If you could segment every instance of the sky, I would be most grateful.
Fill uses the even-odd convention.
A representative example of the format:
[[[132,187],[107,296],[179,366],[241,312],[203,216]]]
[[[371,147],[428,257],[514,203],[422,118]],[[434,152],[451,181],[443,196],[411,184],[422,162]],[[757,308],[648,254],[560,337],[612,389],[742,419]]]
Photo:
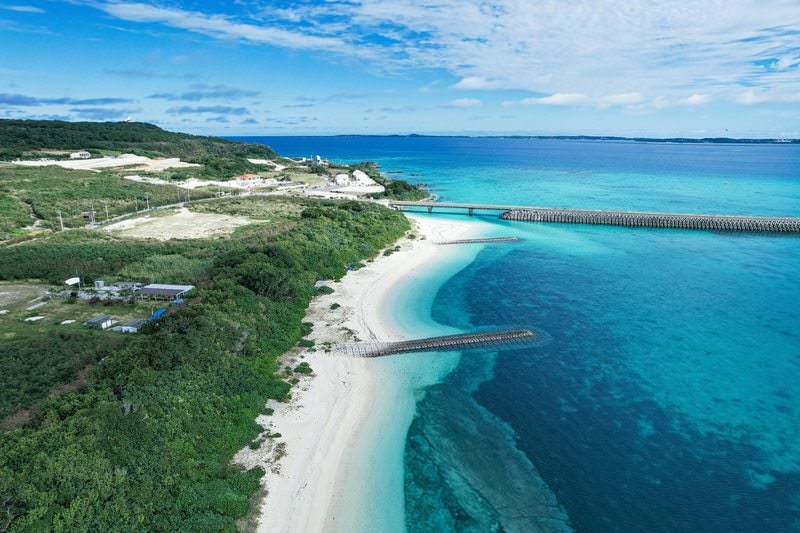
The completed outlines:
[[[140,1],[94,0],[0,0],[0,118],[36,118],[101,121],[132,120],[154,123],[171,130],[218,135],[429,134],[504,135],[602,135],[668,137],[800,138],[800,0],[454,0]]]

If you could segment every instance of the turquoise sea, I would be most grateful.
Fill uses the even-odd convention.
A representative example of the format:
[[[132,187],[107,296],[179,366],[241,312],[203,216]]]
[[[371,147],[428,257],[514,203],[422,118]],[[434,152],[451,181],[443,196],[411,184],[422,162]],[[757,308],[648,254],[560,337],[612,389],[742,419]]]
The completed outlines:
[[[430,330],[529,327],[541,335],[537,344],[521,349],[466,352],[455,358],[437,383],[420,383],[404,452],[404,520],[407,531],[800,532],[800,236],[792,236],[504,222],[491,216],[477,216],[493,235],[520,236],[521,243],[485,245],[474,252],[462,268],[424,286],[435,293],[398,308],[401,322],[428,321]],[[679,144],[529,139],[394,137],[268,137],[244,139],[266,143],[285,155],[324,157],[341,161],[375,160],[389,176],[426,184],[443,200],[549,206],[710,213],[800,216],[800,145]]]

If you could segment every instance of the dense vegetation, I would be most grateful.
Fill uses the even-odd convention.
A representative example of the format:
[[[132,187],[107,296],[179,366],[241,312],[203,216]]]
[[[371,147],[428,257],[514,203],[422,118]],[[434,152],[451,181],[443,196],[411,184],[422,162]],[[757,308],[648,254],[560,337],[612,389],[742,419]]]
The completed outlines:
[[[36,402],[46,397],[53,387],[73,381],[80,370],[110,354],[113,349],[122,345],[126,339],[119,335],[111,337],[94,330],[83,329],[78,331],[61,331],[53,335],[16,335],[12,338],[0,341],[5,355],[0,363],[0,420],[24,409],[28,409]]]
[[[88,232],[73,232],[5,249],[0,257],[0,279],[61,279],[74,263],[83,263],[93,276],[112,276],[126,269],[142,268],[143,261],[170,270],[186,260],[194,266],[200,299],[150,326],[104,357],[83,389],[49,398],[30,426],[0,435],[0,530],[113,531],[234,531],[235,520],[245,515],[262,472],[230,465],[231,456],[262,431],[253,421],[267,398],[284,399],[291,385],[276,373],[276,357],[297,343],[306,329],[300,322],[313,293],[315,280],[342,277],[347,266],[374,255],[408,229],[408,223],[401,214],[371,204],[302,201],[302,213],[279,234],[269,225],[248,228],[229,239],[175,244],[123,241]],[[58,338],[50,338],[56,349],[71,349]]]
[[[2,119],[0,123],[0,159],[9,160],[39,150],[86,150],[122,152],[153,157],[179,157],[186,161],[221,165],[228,159],[256,158],[277,159],[277,154],[265,145],[236,142],[214,137],[207,137],[166,131],[152,124],[131,122],[75,122]]]

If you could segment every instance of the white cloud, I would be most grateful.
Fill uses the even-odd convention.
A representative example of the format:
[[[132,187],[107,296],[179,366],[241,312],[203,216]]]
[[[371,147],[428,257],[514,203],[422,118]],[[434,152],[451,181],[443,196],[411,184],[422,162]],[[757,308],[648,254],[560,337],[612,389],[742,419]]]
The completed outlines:
[[[773,65],[775,69],[780,70],[786,70],[800,66],[800,56],[792,55],[788,55],[779,58]]]
[[[568,95],[586,95],[585,103],[605,107],[696,105],[722,100],[750,103],[776,100],[800,92],[799,60],[796,43],[800,25],[796,0],[753,0],[690,2],[683,0],[573,0],[567,9],[562,0],[495,0],[489,4],[483,0],[353,0],[312,3],[299,2],[278,10],[265,6],[261,20],[155,6],[138,2],[104,2],[92,4],[113,16],[130,21],[161,24],[222,39],[233,39],[299,49],[312,49],[372,60],[367,68],[392,72],[420,69],[444,70],[458,80],[452,87],[471,90],[516,89],[551,96],[534,103],[556,105]],[[752,87],[753,94],[743,93],[741,87]]]
[[[663,109],[672,105],[672,103],[666,98],[662,96],[658,96],[652,100],[650,106],[657,110]]]
[[[625,93],[614,94],[603,97],[599,102],[600,107],[618,106],[631,106],[641,104],[644,100],[643,95],[637,92],[629,92]]]
[[[795,103],[800,102],[800,91],[794,92],[782,92],[771,90],[755,90],[751,89],[735,95],[734,99],[737,103],[745,105],[753,105],[765,103]]]
[[[10,5],[8,6],[1,6],[2,9],[25,13],[43,14],[47,12],[43,9],[35,6],[25,5]]]
[[[691,106],[696,106],[705,105],[711,102],[712,98],[706,94],[694,94],[682,101],[683,104]]]
[[[580,104],[585,102],[589,99],[586,95],[575,93],[557,93],[544,97],[536,97],[526,98],[520,101],[521,104],[526,105],[533,105],[537,104],[542,105],[571,105]]]
[[[212,15],[173,8],[166,8],[132,2],[97,3],[97,7],[108,14],[123,20],[145,23],[157,23],[207,35],[215,38],[241,40],[290,48],[309,49],[324,49],[332,51],[341,51],[346,48],[345,43],[337,37],[312,35],[299,31],[291,31],[278,27],[264,26],[239,22],[222,15]]]
[[[479,89],[494,89],[503,88],[503,84],[495,80],[491,80],[478,76],[472,76],[461,79],[460,81],[453,85],[453,88],[460,89],[468,89],[472,90]]]
[[[448,103],[448,107],[463,108],[475,107],[482,104],[481,100],[473,98],[460,98],[452,100]]]

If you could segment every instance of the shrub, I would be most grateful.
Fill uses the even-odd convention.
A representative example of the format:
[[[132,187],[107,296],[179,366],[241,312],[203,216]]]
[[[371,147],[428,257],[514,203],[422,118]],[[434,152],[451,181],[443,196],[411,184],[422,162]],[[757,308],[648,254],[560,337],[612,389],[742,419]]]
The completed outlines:
[[[294,368],[294,372],[296,373],[305,374],[311,374],[313,371],[309,364],[306,362],[302,362]]]

